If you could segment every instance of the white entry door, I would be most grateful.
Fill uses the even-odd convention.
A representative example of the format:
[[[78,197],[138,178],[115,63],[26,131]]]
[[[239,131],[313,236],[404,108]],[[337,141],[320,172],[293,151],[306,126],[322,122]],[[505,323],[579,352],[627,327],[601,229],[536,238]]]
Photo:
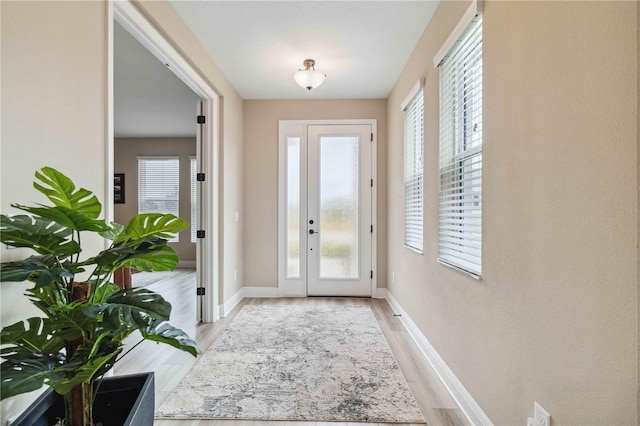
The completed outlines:
[[[281,169],[280,225],[280,295],[337,296],[372,296],[372,240],[373,236],[372,203],[373,182],[372,177],[372,151],[374,130],[372,124],[312,124],[290,127],[283,137],[283,124],[292,122],[281,122],[281,165]],[[294,133],[300,133],[300,137],[290,137]]]

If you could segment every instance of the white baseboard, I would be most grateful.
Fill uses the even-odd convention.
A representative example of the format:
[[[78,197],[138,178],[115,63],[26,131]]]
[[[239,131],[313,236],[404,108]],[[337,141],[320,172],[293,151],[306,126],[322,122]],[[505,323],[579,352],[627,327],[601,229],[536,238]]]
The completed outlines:
[[[244,297],[251,298],[251,297],[260,298],[275,298],[279,297],[278,287],[242,287],[245,292]]]
[[[258,298],[270,298],[279,297],[278,292],[278,288],[270,287],[243,287],[230,298],[224,304],[219,306],[220,317],[224,317],[230,313],[244,298],[249,298],[253,297]]]
[[[399,318],[427,360],[438,375],[440,379],[472,425],[493,426],[492,422],[472,397],[435,349],[427,339],[393,296],[387,289],[378,289],[378,294],[382,294],[381,290],[384,290],[385,297],[392,309],[398,314],[401,314]]]
[[[388,292],[386,288],[376,288],[376,292],[373,296],[373,298],[380,299],[387,299],[387,296]]]
[[[243,293],[244,288],[240,288],[236,293],[223,304],[219,305],[219,314],[221,318],[227,316],[238,304],[244,298]]]

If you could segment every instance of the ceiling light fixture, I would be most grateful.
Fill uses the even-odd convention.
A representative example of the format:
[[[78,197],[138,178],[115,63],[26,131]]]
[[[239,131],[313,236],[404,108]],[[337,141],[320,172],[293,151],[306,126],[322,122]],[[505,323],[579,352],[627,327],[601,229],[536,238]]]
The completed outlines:
[[[305,88],[310,91],[310,90],[319,86],[322,84],[326,77],[326,75],[319,71],[315,70],[315,61],[312,59],[306,59],[303,63],[305,69],[301,69],[295,73],[293,77],[295,81],[300,87]]]

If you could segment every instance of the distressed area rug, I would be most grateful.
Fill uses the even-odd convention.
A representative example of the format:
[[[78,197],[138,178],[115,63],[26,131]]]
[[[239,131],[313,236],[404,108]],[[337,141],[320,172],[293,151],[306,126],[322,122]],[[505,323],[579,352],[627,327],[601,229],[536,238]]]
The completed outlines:
[[[229,418],[261,420],[362,421],[378,422],[424,423],[423,417],[369,306],[324,306],[290,305],[270,306],[246,305],[236,316],[156,412],[156,418],[191,419],[222,419]]]

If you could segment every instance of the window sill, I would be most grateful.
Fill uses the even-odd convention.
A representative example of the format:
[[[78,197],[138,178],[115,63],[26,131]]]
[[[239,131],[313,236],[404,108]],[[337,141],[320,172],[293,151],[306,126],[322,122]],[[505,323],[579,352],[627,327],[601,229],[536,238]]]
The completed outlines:
[[[458,266],[453,265],[444,261],[438,258],[437,262],[442,265],[450,268],[469,276],[474,279],[478,280],[478,281],[482,279],[481,275],[475,274],[477,273],[470,272]]]
[[[419,250],[410,246],[404,245],[405,248],[417,254],[424,255],[423,250]]]

